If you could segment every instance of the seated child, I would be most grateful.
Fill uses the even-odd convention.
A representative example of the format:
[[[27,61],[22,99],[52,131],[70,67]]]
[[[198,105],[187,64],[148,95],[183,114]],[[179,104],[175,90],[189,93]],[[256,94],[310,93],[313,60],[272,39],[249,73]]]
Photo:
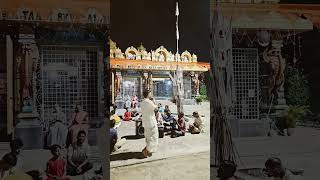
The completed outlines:
[[[70,178],[66,176],[66,168],[65,170],[66,165],[66,161],[61,155],[61,147],[58,145],[52,145],[51,148],[51,152],[53,156],[48,162],[47,165],[46,173],[47,175],[47,180],[70,180]]]
[[[131,113],[129,110],[129,108],[126,108],[126,113],[125,111],[123,120],[128,121],[132,120]]]

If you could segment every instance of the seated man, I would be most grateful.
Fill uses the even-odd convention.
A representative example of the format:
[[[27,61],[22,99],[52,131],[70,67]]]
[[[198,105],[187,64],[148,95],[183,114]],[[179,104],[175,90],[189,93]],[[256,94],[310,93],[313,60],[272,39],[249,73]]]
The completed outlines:
[[[222,162],[217,171],[217,177],[221,180],[243,180],[243,179],[236,176],[235,177],[236,168],[236,164],[232,161],[226,161]]]
[[[32,180],[31,176],[28,175],[20,171],[12,171],[12,169],[15,165],[16,166],[17,161],[17,157],[14,154],[8,153],[0,160],[0,179],[3,180],[12,180],[16,179],[21,180]]]
[[[134,117],[138,116],[139,115],[139,111],[137,105],[138,104],[133,104],[133,108],[131,110],[131,116]]]
[[[124,138],[118,141],[118,135],[117,130],[113,127],[115,127],[115,120],[113,119],[111,119],[110,122],[109,135],[110,133],[110,153],[111,153],[121,148],[126,141],[126,139],[124,139]]]
[[[67,162],[67,175],[74,176],[82,175],[87,172],[93,168],[93,166],[89,161],[89,157],[90,149],[89,145],[84,143],[86,139],[86,135],[87,136],[85,131],[79,131],[78,135],[77,136],[77,140],[74,144],[70,145],[68,149]]]
[[[175,119],[175,118],[172,114],[170,110],[168,110],[163,117],[163,121],[164,120],[166,124],[170,124],[171,121],[172,123]]]
[[[270,177],[274,177],[274,180],[293,180],[294,178],[294,176],[290,171],[283,167],[281,160],[278,158],[269,158],[265,163],[265,170],[266,174]]]
[[[160,110],[156,109],[154,110],[155,114],[155,115],[158,125],[163,125],[163,119],[162,114],[158,111]]]
[[[204,125],[203,121],[198,112],[193,112],[194,122],[193,124],[189,126],[189,130],[191,133],[192,134],[198,134],[202,132],[204,132]]]
[[[123,119],[124,121],[128,121],[132,120],[131,113],[129,110],[129,108],[126,108],[126,113],[125,111]]]
[[[21,139],[17,138],[13,140],[10,143],[10,149],[11,149],[10,153],[7,154],[11,154],[17,158],[17,162],[15,166],[15,167],[12,168],[12,171],[18,170],[22,170],[23,169],[22,162],[23,164],[23,160],[21,154],[21,150],[23,146],[23,143]]]
[[[170,110],[168,105],[165,105],[165,109],[163,111],[164,116],[166,113],[167,115],[168,110],[169,112]]]
[[[179,136],[185,136],[186,128],[186,123],[184,118],[184,114],[182,111],[180,114],[179,112],[178,119],[176,121],[177,126],[176,135]]]

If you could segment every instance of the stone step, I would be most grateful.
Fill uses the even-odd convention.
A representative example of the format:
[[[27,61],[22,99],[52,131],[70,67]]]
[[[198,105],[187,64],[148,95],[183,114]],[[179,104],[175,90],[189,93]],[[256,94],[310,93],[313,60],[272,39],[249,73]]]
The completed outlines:
[[[10,149],[9,142],[0,142],[0,151],[9,151]]]

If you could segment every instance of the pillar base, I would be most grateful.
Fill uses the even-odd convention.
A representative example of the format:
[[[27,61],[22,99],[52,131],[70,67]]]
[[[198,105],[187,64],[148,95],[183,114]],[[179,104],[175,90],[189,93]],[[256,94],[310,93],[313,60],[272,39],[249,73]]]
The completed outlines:
[[[38,119],[39,114],[32,112],[34,113],[22,113],[18,114],[18,123],[15,128],[15,136],[19,138],[23,141],[24,147],[23,145],[23,149],[29,149],[27,150],[34,149],[42,149],[43,147],[43,140],[44,142],[43,136],[42,127]]]

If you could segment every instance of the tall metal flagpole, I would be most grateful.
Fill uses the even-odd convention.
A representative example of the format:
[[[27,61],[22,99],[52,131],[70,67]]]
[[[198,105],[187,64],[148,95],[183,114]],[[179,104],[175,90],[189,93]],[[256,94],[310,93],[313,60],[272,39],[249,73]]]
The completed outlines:
[[[180,66],[179,68],[179,55],[178,57],[179,49],[179,38],[178,21],[179,13],[178,2],[176,2],[176,13],[175,11],[176,19],[176,42],[177,48],[176,52],[177,62],[177,69],[175,73],[175,77],[174,80],[176,88],[177,94],[176,105],[177,103],[177,112],[179,113],[183,112],[183,106],[182,101],[184,92],[183,81],[183,72],[181,68]]]
[[[179,31],[178,27],[179,13],[178,2],[176,2],[176,15],[175,13],[176,17],[176,49],[177,47],[176,52],[178,55],[179,51]]]

